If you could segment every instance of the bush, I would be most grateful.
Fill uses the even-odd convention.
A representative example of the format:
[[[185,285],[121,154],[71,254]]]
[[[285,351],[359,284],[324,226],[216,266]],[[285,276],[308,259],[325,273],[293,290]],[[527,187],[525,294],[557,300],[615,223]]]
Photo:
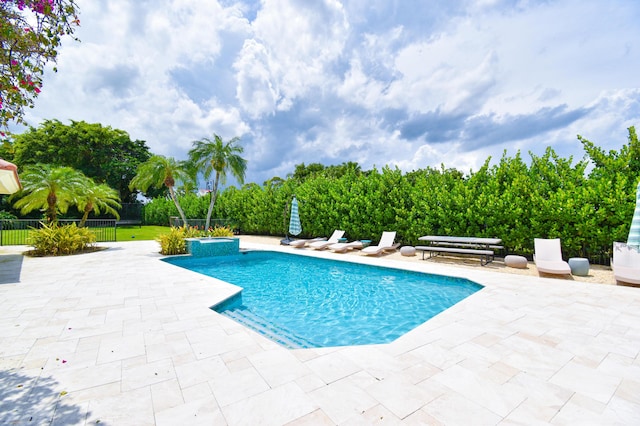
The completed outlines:
[[[189,230],[183,227],[171,227],[169,234],[161,234],[157,239],[161,246],[161,254],[166,255],[173,255],[184,254],[187,252],[185,238],[187,238],[186,234],[190,232]]]
[[[210,228],[206,233],[206,236],[215,237],[230,237],[234,236],[233,230],[228,226],[215,226],[214,228]]]
[[[91,248],[92,244],[96,242],[96,236],[89,228],[78,228],[75,224],[60,226],[54,223],[50,225],[42,224],[42,228],[30,230],[28,241],[35,249],[30,253],[37,256],[50,256],[69,255],[84,251]]]

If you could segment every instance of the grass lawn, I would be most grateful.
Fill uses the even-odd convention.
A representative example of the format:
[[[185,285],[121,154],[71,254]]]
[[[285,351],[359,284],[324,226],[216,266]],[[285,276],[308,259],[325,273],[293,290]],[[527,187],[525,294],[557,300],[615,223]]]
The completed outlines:
[[[170,232],[170,227],[166,226],[144,226],[140,227],[136,226],[118,226],[116,229],[116,240],[119,242],[125,241],[146,240],[155,240],[160,234],[164,234]]]

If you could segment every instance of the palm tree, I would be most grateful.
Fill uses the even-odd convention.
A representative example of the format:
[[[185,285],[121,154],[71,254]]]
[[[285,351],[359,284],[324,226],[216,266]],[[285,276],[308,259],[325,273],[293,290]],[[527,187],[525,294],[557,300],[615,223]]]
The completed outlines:
[[[78,198],[77,204],[78,210],[83,211],[83,215],[79,227],[83,227],[89,215],[92,211],[96,214],[103,212],[111,214],[119,219],[118,209],[121,209],[120,198],[117,191],[105,184],[97,184],[91,179],[87,179],[87,185],[82,196]]]
[[[225,144],[220,136],[214,134],[214,141],[206,138],[193,142],[193,147],[189,152],[189,157],[192,163],[199,169],[203,170],[204,177],[207,181],[213,172],[215,172],[215,179],[212,188],[209,207],[208,209],[205,228],[209,230],[211,217],[218,193],[218,187],[220,183],[225,184],[228,170],[237,179],[240,184],[244,183],[247,161],[239,155],[243,153],[244,150],[242,146],[236,144],[240,140],[236,136]]]
[[[57,167],[50,165],[37,164],[26,169],[20,176],[23,189],[13,196],[20,197],[13,205],[21,210],[21,214],[27,214],[34,210],[39,209],[44,211],[48,223],[53,224],[57,223],[57,213],[65,213],[71,205],[75,204],[85,189],[86,175],[70,167]]]
[[[157,155],[153,155],[150,159],[138,166],[137,173],[130,183],[130,189],[136,188],[144,192],[151,186],[159,188],[163,185],[167,187],[171,198],[177,209],[185,227],[188,226],[186,217],[177,199],[174,188],[177,180],[184,181],[188,181],[189,177],[184,163],[176,161],[174,158]]]

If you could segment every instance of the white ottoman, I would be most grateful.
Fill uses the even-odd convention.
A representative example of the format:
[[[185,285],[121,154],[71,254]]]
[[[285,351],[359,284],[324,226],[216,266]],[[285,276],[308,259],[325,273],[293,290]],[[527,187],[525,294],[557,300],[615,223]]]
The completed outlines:
[[[528,265],[528,262],[526,258],[522,256],[514,255],[508,255],[504,257],[504,262],[506,266],[519,269],[526,269]]]
[[[402,256],[414,256],[416,252],[416,251],[415,247],[411,246],[403,246],[402,248],[401,246],[400,252]]]

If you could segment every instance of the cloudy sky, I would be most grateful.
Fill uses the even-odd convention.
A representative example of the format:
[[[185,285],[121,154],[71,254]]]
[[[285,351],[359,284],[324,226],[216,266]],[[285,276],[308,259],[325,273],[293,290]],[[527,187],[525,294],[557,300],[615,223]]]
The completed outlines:
[[[47,73],[42,93],[26,118],[33,126],[45,119],[83,120],[125,130],[134,139],[145,140],[153,153],[185,159],[193,140],[218,134],[226,140],[238,135],[248,160],[247,181],[260,183],[274,176],[286,177],[297,164],[318,162],[328,165],[355,160],[365,169],[387,165],[407,171],[443,164],[465,172],[478,169],[489,155],[497,162],[505,149],[510,157],[520,150],[527,161],[530,151],[540,155],[550,145],[561,155],[581,159],[584,153],[575,135],[580,134],[605,149],[619,149],[627,140],[629,126],[640,126],[640,3],[636,0],[316,0],[77,0],[81,10],[80,43],[66,41],[59,54],[58,73]]]

